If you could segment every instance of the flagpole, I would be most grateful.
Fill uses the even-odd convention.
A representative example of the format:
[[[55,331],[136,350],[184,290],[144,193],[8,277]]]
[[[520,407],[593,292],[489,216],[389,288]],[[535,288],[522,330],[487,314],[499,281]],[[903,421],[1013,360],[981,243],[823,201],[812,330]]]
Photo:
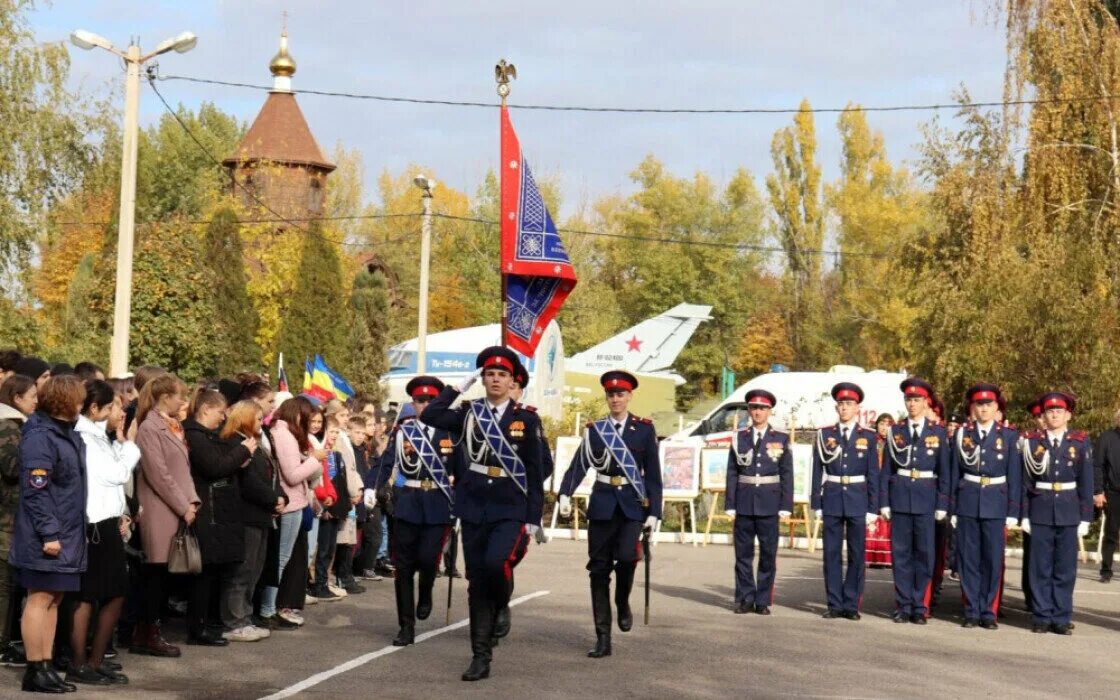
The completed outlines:
[[[495,77],[497,84],[497,92],[501,100],[500,121],[500,143],[502,138],[501,127],[501,120],[507,107],[507,98],[510,93],[509,82],[511,78],[516,79],[517,75],[515,65],[508,63],[503,57],[495,67]],[[508,306],[507,302],[508,284],[507,276],[501,268],[502,261],[506,259],[504,248],[506,244],[505,237],[501,233],[501,228],[499,223],[500,251],[499,270],[501,286],[501,323],[499,345],[506,345],[508,326]],[[504,165],[501,161],[501,144],[500,147],[500,172],[502,178],[506,177]],[[499,207],[501,200],[501,195],[499,195]],[[500,184],[500,192],[504,191]]]

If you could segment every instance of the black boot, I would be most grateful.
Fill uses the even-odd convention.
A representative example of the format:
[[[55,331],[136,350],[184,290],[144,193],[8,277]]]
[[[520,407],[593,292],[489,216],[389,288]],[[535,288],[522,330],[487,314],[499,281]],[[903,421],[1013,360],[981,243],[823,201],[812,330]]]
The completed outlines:
[[[74,692],[78,689],[74,683],[64,680],[54,667],[51,660],[41,662],[44,671],[49,676],[56,686],[60,687],[65,693]]]
[[[28,661],[25,670],[21,685],[22,691],[55,694],[62,694],[67,692],[62,686],[56,683],[46,670],[47,662],[37,661]]]
[[[494,610],[489,603],[472,603],[470,607],[470,633],[472,653],[472,659],[468,668],[460,677],[465,681],[475,681],[488,678],[490,673],[490,664],[492,657],[492,646]]]
[[[398,571],[394,579],[399,629],[398,636],[391,642],[395,646],[405,646],[413,644],[414,640],[415,617],[414,584],[412,574]]]
[[[511,618],[510,609],[508,604],[498,609],[495,616],[494,638],[503,638],[509,634],[511,627]]]
[[[419,582],[418,601],[415,610],[415,617],[420,620],[425,620],[430,616],[433,606],[433,597],[434,573],[427,573],[422,570],[419,574]]]
[[[616,577],[615,604],[617,609],[619,629],[623,632],[627,632],[631,630],[633,622],[633,618],[629,603],[629,598],[633,585],[636,563],[619,562],[615,568]]]
[[[596,638],[596,647],[588,652],[587,656],[591,658],[599,658],[611,655],[611,614],[609,583],[609,578],[603,577],[592,577],[591,582],[591,589],[592,607]]]

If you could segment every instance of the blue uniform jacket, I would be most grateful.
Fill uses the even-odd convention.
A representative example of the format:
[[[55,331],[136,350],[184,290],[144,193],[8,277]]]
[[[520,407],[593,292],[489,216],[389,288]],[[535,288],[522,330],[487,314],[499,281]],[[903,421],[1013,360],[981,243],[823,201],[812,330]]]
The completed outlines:
[[[644,521],[650,514],[660,519],[662,512],[662,481],[656,430],[650,420],[629,415],[622,431],[623,440],[633,456],[641,475],[649,503],[648,508],[641,504],[635,488],[625,481],[624,472],[613,459],[609,459],[604,476],[623,478],[623,482],[617,486],[595,481],[589,501],[587,515],[589,520],[611,520],[617,507],[629,521]],[[581,445],[563,479],[559,493],[570,497],[582,481],[586,472],[592,466],[584,460],[584,446]],[[604,454],[607,448],[596,430],[589,422],[585,438],[595,459]]]
[[[23,424],[20,448],[20,505],[16,516],[9,561],[12,566],[36,571],[67,574],[84,572],[87,564],[86,529],[87,524],[86,513],[87,487],[84,442],[75,430],[40,412],[36,412]],[[42,552],[43,543],[58,540],[62,546],[58,556],[51,557]]]
[[[823,461],[821,451],[816,441],[813,447],[813,471],[811,487],[811,509],[822,510],[824,515],[843,517],[862,517],[869,513],[878,514],[879,471],[877,445],[877,434],[872,430],[857,426],[849,434],[847,443],[843,442],[839,424],[818,430],[819,440],[826,452],[825,459],[833,451],[840,450],[840,454],[827,464]],[[862,482],[845,484],[825,481],[825,475],[841,477],[864,477]]]
[[[950,471],[950,440],[945,427],[925,421],[917,444],[913,444],[913,438],[908,421],[891,426],[888,436],[889,443],[884,446],[884,458],[880,478],[879,508],[889,507],[894,512],[910,514],[930,514],[937,510],[948,510]],[[914,478],[913,470],[933,473],[933,478]]]
[[[446,525],[452,522],[451,504],[441,489],[433,484],[431,489],[404,486],[397,490],[393,513],[395,518],[418,525]],[[403,443],[405,452],[414,460],[413,450],[398,426],[393,429],[386,448],[379,460],[377,469],[370,471],[374,484],[366,484],[368,488],[380,489],[392,475],[394,468],[407,479],[422,480],[431,480],[431,476],[422,464],[417,465],[419,470],[417,474],[405,474],[397,463],[398,444]],[[447,430],[436,429],[431,431],[431,443],[449,476],[453,474],[451,457],[454,451],[454,441]],[[416,417],[409,417],[400,422],[416,421]]]
[[[1081,431],[1067,431],[1055,451],[1046,432],[1025,435],[1022,447],[1024,453],[1022,458],[1026,463],[1028,453],[1037,464],[1047,453],[1051,456],[1049,464],[1044,474],[1036,476],[1024,467],[1023,474],[1023,517],[1030,519],[1032,523],[1054,526],[1074,526],[1081,522],[1091,522],[1093,510],[1093,471],[1092,448],[1088,435]],[[1061,483],[1077,482],[1076,489],[1064,488],[1058,491],[1038,488],[1036,482]]]
[[[994,424],[981,445],[977,424],[970,422],[958,430],[951,447],[950,510],[955,515],[983,519],[1002,519],[1020,516],[1022,469],[1018,447],[1019,437],[1016,430]],[[965,474],[989,478],[1007,477],[1004,483],[986,485],[965,479]],[[978,447],[979,463],[971,466],[965,463],[966,456],[976,453]]]
[[[760,448],[752,454],[748,464],[739,464],[734,449],[729,452],[726,487],[726,508],[735,510],[738,515],[751,516],[775,516],[780,511],[793,512],[793,478],[792,455],[788,434],[768,427],[760,442]],[[753,427],[740,431],[733,439],[737,441],[738,454],[745,458],[753,447]],[[779,476],[779,483],[761,485],[739,484],[738,476]]]
[[[510,401],[500,418],[499,427],[524,464],[527,484],[526,494],[509,476],[492,477],[471,470],[464,431],[470,410],[466,403],[451,407],[459,397],[459,391],[453,387],[445,387],[439,395],[429,403],[420,416],[421,422],[450,432],[456,440],[454,467],[455,481],[455,515],[466,522],[476,524],[509,520],[536,525],[541,523],[544,499],[543,487],[542,434],[539,416],[529,407]],[[496,458],[487,450],[485,466],[499,466]],[[484,440],[480,433],[475,438],[480,445]]]

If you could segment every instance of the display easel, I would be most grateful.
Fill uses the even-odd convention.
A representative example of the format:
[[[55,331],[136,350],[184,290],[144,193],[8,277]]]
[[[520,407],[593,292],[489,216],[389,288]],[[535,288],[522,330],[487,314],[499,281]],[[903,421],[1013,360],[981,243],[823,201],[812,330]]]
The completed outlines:
[[[695,507],[694,498],[682,497],[665,497],[663,500],[663,508],[674,503],[678,506],[678,510],[681,520],[680,542],[684,543],[687,542],[685,536],[686,534],[684,526],[684,506],[687,502],[690,519],[692,538],[692,543],[694,547],[698,544],[698,537],[696,529]],[[661,520],[659,520],[656,531],[658,534],[661,530]],[[656,537],[653,542],[656,543]]]
[[[720,491],[712,490],[707,492],[712,494],[712,500],[705,528],[703,542],[705,548],[710,542],[711,527],[714,520],[727,521],[733,521],[732,517],[725,514],[726,504],[724,508],[718,507],[721,497],[726,501],[725,491]]]
[[[804,525],[806,534],[807,544],[807,548],[810,553],[815,552],[815,547],[816,541],[815,537],[810,537],[811,523],[809,504],[802,502],[795,502],[791,516],[781,522],[788,525],[788,535],[789,543],[788,548],[793,549],[795,545],[796,526],[800,525]]]

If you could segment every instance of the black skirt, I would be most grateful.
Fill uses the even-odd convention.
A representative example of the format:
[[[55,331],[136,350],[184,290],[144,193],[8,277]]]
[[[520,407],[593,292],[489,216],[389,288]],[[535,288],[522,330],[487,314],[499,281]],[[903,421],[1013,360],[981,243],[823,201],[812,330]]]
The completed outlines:
[[[87,569],[81,576],[80,600],[87,602],[97,602],[127,595],[128,589],[128,576],[127,563],[123,540],[118,529],[118,518],[114,517],[89,525],[87,531]]]

